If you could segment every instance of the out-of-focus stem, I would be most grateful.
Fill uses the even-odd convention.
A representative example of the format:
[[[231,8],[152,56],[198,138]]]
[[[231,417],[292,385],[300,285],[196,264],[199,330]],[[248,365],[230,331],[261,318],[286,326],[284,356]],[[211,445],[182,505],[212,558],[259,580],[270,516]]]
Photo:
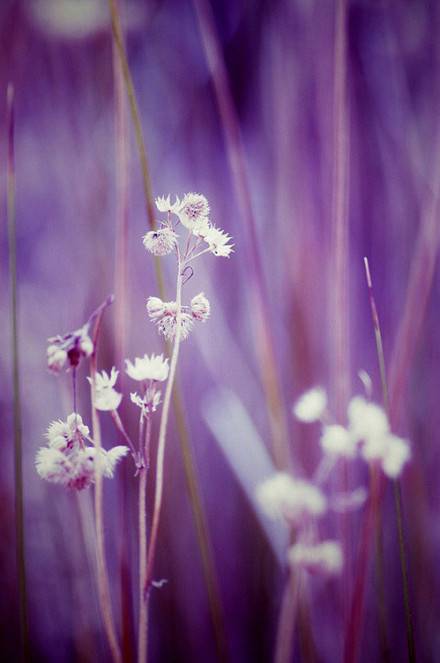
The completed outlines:
[[[239,208],[247,228],[249,239],[249,256],[254,278],[249,280],[251,286],[252,308],[256,318],[254,328],[256,333],[261,377],[267,403],[274,458],[278,467],[287,467],[290,463],[288,432],[278,373],[274,341],[270,324],[271,320],[262,263],[258,246],[257,234],[246,170],[244,152],[237,116],[234,106],[225,65],[221,52],[210,6],[206,0],[193,0],[208,65],[212,78],[224,132],[228,155]]]
[[[103,485],[102,476],[98,461],[95,465],[95,491],[94,495],[96,538],[96,551],[97,575],[99,601],[106,634],[114,663],[123,663],[114,623],[109,580],[106,559],[103,514]],[[94,348],[90,361],[91,396],[93,441],[96,449],[96,457],[98,457],[101,449],[101,435],[99,417],[94,405],[95,399],[95,383],[97,368],[97,345],[103,308],[96,319],[92,340]]]
[[[144,591],[146,577],[147,563],[147,525],[146,496],[147,476],[149,467],[149,451],[151,435],[151,417],[148,415],[145,436],[145,443],[142,455],[144,461],[144,465],[139,472],[139,580],[139,616],[138,639],[138,663],[143,663],[147,660],[148,632],[148,596]]]
[[[274,661],[274,663],[289,663],[292,659],[292,655],[293,639],[296,617],[298,609],[299,591],[299,585],[300,581],[299,574],[295,575],[290,570],[284,589],[277,631]]]
[[[14,457],[15,507],[16,556],[18,578],[21,650],[22,660],[29,660],[29,649],[26,571],[25,554],[22,455],[22,431],[20,385],[19,356],[18,327],[17,273],[16,213],[15,208],[15,162],[14,139],[14,87],[9,83],[7,90],[7,125],[8,137],[7,178],[6,182],[7,196],[8,241],[9,255],[10,303],[12,352],[13,392]]]
[[[172,394],[176,372],[181,336],[181,305],[182,283],[182,266],[179,254],[178,261],[176,292],[176,331],[170,365],[170,369],[165,392],[161,416],[159,432],[157,453],[154,502],[150,541],[148,552],[147,565],[144,584],[144,593],[148,593],[152,578],[157,542],[158,530],[161,511],[163,492],[164,468],[164,458],[167,428]]]

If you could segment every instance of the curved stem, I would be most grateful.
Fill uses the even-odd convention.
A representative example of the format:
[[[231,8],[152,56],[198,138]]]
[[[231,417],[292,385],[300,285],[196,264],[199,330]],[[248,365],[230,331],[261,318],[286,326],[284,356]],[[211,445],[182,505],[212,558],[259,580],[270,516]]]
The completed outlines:
[[[145,437],[145,446],[143,451],[144,467],[141,468],[139,474],[139,619],[138,642],[138,663],[144,663],[147,659],[148,611],[148,596],[144,593],[144,588],[146,576],[147,548],[147,535],[146,522],[147,518],[146,509],[146,495],[147,477],[149,461],[149,451],[151,435],[151,418],[147,416],[147,423]]]
[[[95,468],[95,486],[94,501],[95,511],[96,545],[97,577],[99,601],[106,634],[114,663],[122,663],[122,658],[115,629],[111,599],[109,579],[106,560],[103,515],[103,494],[102,475],[96,463]],[[93,441],[98,455],[101,448],[101,434],[98,413],[94,406],[95,398],[95,382],[97,367],[97,359],[96,346],[103,309],[98,315],[95,325],[93,337],[94,350],[90,360],[91,396]]]
[[[178,260],[178,267],[176,291],[176,303],[177,307],[176,320],[176,332],[170,365],[170,369],[164,399],[159,433],[156,468],[156,479],[154,505],[150,544],[148,551],[147,566],[144,585],[144,593],[148,592],[151,581],[154,563],[163,493],[164,459],[167,426],[169,417],[171,399],[176,371],[181,335],[181,302],[182,280],[182,265],[179,255]]]

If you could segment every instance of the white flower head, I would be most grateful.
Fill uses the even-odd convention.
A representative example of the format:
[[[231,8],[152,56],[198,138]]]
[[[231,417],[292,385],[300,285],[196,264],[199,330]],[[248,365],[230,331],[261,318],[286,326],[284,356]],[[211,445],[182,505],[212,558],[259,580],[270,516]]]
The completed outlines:
[[[82,417],[77,413],[73,413],[68,416],[66,421],[58,420],[51,422],[45,435],[48,441],[48,447],[56,449],[63,450],[68,447],[72,448],[84,445],[84,441],[89,438],[89,428],[83,424]]]
[[[208,245],[210,251],[216,256],[225,257],[229,257],[233,250],[234,244],[229,244],[232,237],[222,230],[215,227],[211,226],[207,233],[204,234],[203,239]]]
[[[293,479],[288,473],[278,472],[258,486],[256,492],[257,499],[265,513],[273,519],[283,518],[291,522],[297,522],[306,515],[316,517],[322,515],[327,510],[327,502],[325,497],[318,487],[306,481]]]
[[[164,227],[157,230],[147,232],[143,237],[144,248],[154,255],[159,256],[169,255],[175,248],[177,243],[177,234],[170,228]]]
[[[159,297],[150,296],[147,301],[146,307],[149,317],[154,320],[160,318],[166,312],[167,303],[163,302]]]
[[[348,430],[342,426],[338,425],[329,425],[324,427],[320,441],[321,447],[324,452],[331,455],[352,458],[356,455],[357,448],[356,441]]]
[[[411,454],[409,445],[407,441],[399,437],[390,434],[389,439],[388,447],[382,461],[382,468],[384,473],[391,478],[397,478],[401,473],[405,464],[410,460]]]
[[[208,217],[210,210],[208,200],[202,194],[194,193],[188,193],[184,195],[179,207],[175,211],[181,223],[188,229],[192,230],[196,224]]]
[[[304,569],[312,573],[337,574],[341,572],[343,564],[343,555],[341,546],[339,542],[327,540],[320,543],[310,544],[299,542],[295,544],[289,549],[288,556],[289,563],[294,567]]]
[[[113,411],[118,409],[122,399],[122,394],[118,392],[114,389],[119,372],[113,366],[109,376],[106,371],[102,371],[102,373],[97,373],[95,377],[95,397],[94,404],[95,408],[101,411]],[[91,384],[91,378],[87,378]]]
[[[147,389],[143,398],[136,392],[131,393],[130,398],[133,404],[137,405],[141,410],[144,415],[156,411],[160,403],[161,394],[160,390],[157,390],[153,385]]]
[[[171,313],[164,316],[157,322],[159,333],[163,335],[166,340],[172,340],[175,338],[177,330],[177,313]],[[189,335],[193,326],[193,319],[191,315],[185,312],[181,311],[180,318],[180,329],[181,327],[180,336],[181,340],[185,340]]]
[[[95,454],[95,463],[98,467],[99,471],[107,478],[113,478],[116,465],[122,458],[126,456],[129,451],[128,447],[123,445],[118,445],[107,451],[103,449],[99,449],[99,454],[96,454],[96,450],[94,448]]]
[[[160,381],[165,381],[168,377],[169,369],[168,358],[164,359],[163,354],[157,355],[153,353],[150,357],[146,353],[142,358],[136,357],[134,363],[127,359],[126,362],[126,373],[133,379],[139,381],[149,380]]]
[[[155,198],[155,203],[157,208],[160,212],[165,213],[169,212],[176,213],[176,211],[180,206],[180,201],[178,197],[173,205],[171,203],[169,194],[166,198],[163,196]]]
[[[195,223],[192,228],[192,234],[197,237],[205,238],[207,234],[208,234],[212,227],[211,223],[208,217],[204,217],[196,222]]]
[[[49,370],[58,375],[63,369],[66,363],[68,356],[66,351],[57,344],[50,344],[47,349],[47,361]]]
[[[191,313],[194,319],[204,322],[209,318],[210,314],[210,305],[209,301],[205,296],[203,292],[200,293],[192,298],[190,306],[191,308]]]
[[[320,387],[316,387],[305,392],[296,402],[293,408],[293,412],[296,418],[303,422],[310,423],[320,420],[325,412],[327,405],[327,396],[325,390]]]
[[[388,419],[384,410],[379,406],[368,401],[363,396],[355,396],[350,401],[347,411],[350,429],[354,437],[360,440],[382,437],[388,434],[390,430]]]

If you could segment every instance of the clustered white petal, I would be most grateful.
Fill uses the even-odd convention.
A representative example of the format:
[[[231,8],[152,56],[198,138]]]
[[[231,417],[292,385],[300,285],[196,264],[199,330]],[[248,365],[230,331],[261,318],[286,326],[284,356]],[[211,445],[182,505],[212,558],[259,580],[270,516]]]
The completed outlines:
[[[89,445],[89,428],[83,424],[81,416],[76,413],[72,413],[65,422],[59,420],[51,423],[46,434],[47,440],[47,445],[39,449],[36,456],[36,469],[41,478],[79,491],[94,483],[96,470],[106,477],[111,478],[118,461],[128,453],[128,448],[124,446],[117,446],[109,451],[102,449],[97,450],[94,446]]]
[[[91,357],[94,349],[93,343],[89,335],[89,325],[85,324],[84,326],[63,336],[56,336],[48,339],[49,345],[47,349],[47,361],[49,370],[58,375],[67,364],[68,368],[78,366],[82,357]]]
[[[194,319],[204,322],[209,318],[210,314],[210,305],[209,300],[205,297],[204,293],[200,293],[192,298],[190,305],[192,315]]]
[[[139,381],[151,380],[154,381],[165,381],[168,377],[169,369],[168,358],[164,358],[162,354],[156,355],[153,353],[150,357],[146,353],[142,358],[136,357],[133,365],[130,360],[126,359],[126,373],[133,379]]]
[[[312,544],[300,542],[294,544],[289,550],[288,555],[288,559],[292,567],[298,567],[312,573],[339,574],[343,565],[343,555],[340,543],[336,541],[327,540],[322,542]]]
[[[152,385],[147,388],[143,397],[142,397],[136,392],[132,392],[130,395],[131,402],[136,405],[140,408],[144,416],[152,412],[155,412],[157,408],[160,404],[161,392]]]
[[[193,229],[194,225],[201,221],[206,219],[209,215],[210,210],[208,201],[204,195],[196,193],[186,193],[184,196],[179,206],[175,212],[179,218],[180,222],[187,228],[191,230]]]
[[[233,250],[234,244],[229,244],[231,237],[227,233],[220,229],[213,226],[203,236],[204,241],[208,244],[209,250],[216,256],[225,257],[229,257]]]
[[[356,441],[348,430],[342,426],[338,425],[327,425],[329,426],[324,426],[320,442],[322,450],[326,453],[331,455],[340,456],[348,458],[352,458],[356,455],[357,449]]]
[[[119,372],[115,367],[112,367],[110,375],[105,371],[96,374],[95,378],[94,403],[95,408],[101,411],[115,411],[119,406],[122,399],[122,394],[118,392],[114,389]],[[92,383],[91,378],[87,378],[90,383]]]
[[[170,254],[176,248],[178,235],[170,228],[164,227],[157,230],[147,232],[143,237],[143,243],[145,248],[154,255],[158,256],[162,256]]]
[[[151,320],[157,324],[159,332],[168,340],[174,340],[177,329],[177,304],[175,301],[167,302],[163,302],[159,297],[149,297],[146,306],[148,314]],[[200,293],[191,300],[191,306],[181,306],[180,316],[181,334],[182,341],[187,338],[192,329],[194,321],[206,321],[210,314],[210,305],[208,300],[203,293]]]
[[[266,515],[274,519],[283,518],[290,522],[297,522],[306,515],[315,517],[323,515],[327,509],[327,501],[325,496],[317,486],[305,480],[295,479],[285,472],[278,472],[258,486],[256,492],[257,499]]]

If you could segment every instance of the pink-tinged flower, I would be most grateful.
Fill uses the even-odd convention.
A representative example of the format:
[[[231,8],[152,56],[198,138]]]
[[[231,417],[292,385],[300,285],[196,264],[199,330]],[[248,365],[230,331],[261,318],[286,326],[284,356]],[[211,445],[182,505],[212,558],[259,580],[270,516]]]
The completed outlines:
[[[73,413],[68,416],[66,421],[58,420],[51,422],[45,435],[48,441],[48,446],[62,451],[69,447],[71,448],[84,446],[85,440],[89,439],[89,428],[83,424],[82,418],[78,413]]]
[[[177,243],[177,235],[174,231],[167,227],[164,227],[157,230],[147,232],[143,238],[143,243],[145,248],[154,255],[159,256],[169,255],[175,248]]]
[[[113,366],[109,376],[105,370],[95,375],[95,397],[94,404],[95,408],[101,411],[113,411],[118,409],[122,399],[122,394],[118,392],[114,389],[119,372]],[[91,384],[91,378],[87,377],[88,380]]]
[[[47,354],[48,368],[55,373],[60,373],[66,363],[73,368],[79,365],[81,358],[91,356],[94,349],[93,343],[89,335],[89,325],[87,324],[80,328],[63,336],[56,336],[48,339],[49,343]]]
[[[193,318],[199,321],[205,322],[209,318],[210,314],[210,305],[209,301],[205,296],[203,292],[199,293],[199,294],[192,298],[190,306]]]
[[[181,223],[188,229],[192,230],[196,224],[208,217],[210,209],[206,197],[201,194],[193,193],[186,193],[184,196],[179,206],[175,211]]]
[[[312,573],[337,574],[341,572],[343,564],[343,555],[341,546],[339,542],[327,540],[320,543],[309,544],[300,542],[296,543],[289,549],[288,556],[289,562],[293,568],[301,568]]]
[[[153,354],[149,357],[146,353],[142,358],[136,357],[134,363],[127,359],[126,362],[126,373],[133,379],[139,381],[151,380],[156,381],[165,381],[168,377],[169,369],[168,358],[164,358],[162,354],[158,355]]]
[[[177,312],[173,312],[165,315],[159,320],[157,324],[159,332],[163,335],[166,340],[172,340],[175,338],[177,330]],[[181,340],[185,340],[188,337],[193,326],[193,319],[191,315],[182,311],[180,315],[180,323],[181,331],[180,336]]]
[[[324,514],[327,509],[327,500],[319,488],[313,484],[304,480],[298,480],[283,472],[278,472],[258,486],[256,492],[257,499],[266,515],[274,519],[283,518],[290,522],[297,522],[306,516],[316,517]]]
[[[208,244],[209,250],[216,256],[225,257],[229,257],[233,250],[234,244],[229,244],[232,237],[222,230],[212,226],[203,237],[204,241]]]
[[[325,412],[327,405],[327,396],[325,390],[319,387],[316,387],[306,392],[298,399],[293,408],[293,412],[296,418],[306,423],[311,423],[320,420]]]

